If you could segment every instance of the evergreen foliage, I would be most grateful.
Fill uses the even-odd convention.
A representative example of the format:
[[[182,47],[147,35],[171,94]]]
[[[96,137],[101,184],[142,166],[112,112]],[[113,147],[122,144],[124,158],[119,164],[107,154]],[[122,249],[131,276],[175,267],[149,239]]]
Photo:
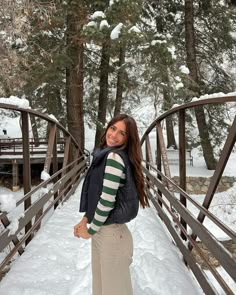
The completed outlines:
[[[30,101],[32,108],[54,115],[62,124],[67,125],[67,106],[68,90],[67,71],[73,67],[78,45],[83,46],[83,108],[87,123],[92,126],[103,126],[104,122],[98,120],[99,96],[101,96],[101,77],[104,48],[109,56],[107,71],[108,76],[107,97],[105,108],[105,118],[109,119],[113,115],[116,104],[117,90],[120,84],[121,111],[129,113],[145,97],[151,98],[157,115],[173,106],[189,101],[195,96],[220,92],[228,93],[235,90],[236,33],[235,32],[236,20],[235,1],[231,0],[222,1],[202,0],[194,1],[194,23],[196,43],[196,52],[200,94],[195,91],[186,67],[186,51],[184,17],[184,0],[101,0],[97,1],[79,0],[36,0],[28,1],[24,0],[10,1],[6,6],[5,1],[0,0],[0,50],[1,67],[0,72],[0,94],[7,97],[11,95],[26,96]],[[213,110],[205,109],[206,116],[214,146],[222,139],[216,136],[215,123],[216,117],[223,131],[229,128],[225,119],[227,110],[220,107]],[[68,19],[75,19],[75,27],[80,26],[80,36],[75,32],[68,44]],[[190,132],[193,125],[193,112],[187,115]],[[84,9],[84,17],[80,16],[80,7]],[[193,146],[200,144],[192,139]],[[121,59],[121,50],[123,54],[123,63]],[[121,78],[119,85],[118,81],[119,74]]]

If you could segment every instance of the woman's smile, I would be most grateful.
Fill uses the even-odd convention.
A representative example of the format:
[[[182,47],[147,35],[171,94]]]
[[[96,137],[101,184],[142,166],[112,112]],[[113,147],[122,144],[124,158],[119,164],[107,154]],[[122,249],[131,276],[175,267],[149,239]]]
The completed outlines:
[[[126,127],[124,121],[119,121],[112,125],[110,126],[107,131],[106,136],[106,142],[108,146],[120,146],[126,143],[127,138]]]

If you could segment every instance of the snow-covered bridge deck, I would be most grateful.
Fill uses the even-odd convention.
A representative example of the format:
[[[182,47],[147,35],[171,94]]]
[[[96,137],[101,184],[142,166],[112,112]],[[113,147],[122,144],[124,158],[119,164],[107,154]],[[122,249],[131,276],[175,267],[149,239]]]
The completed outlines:
[[[71,198],[63,205],[59,207],[27,247],[25,253],[16,260],[13,264],[10,271],[0,284],[0,294],[10,295],[91,295],[90,248],[90,241],[75,238],[73,235],[73,226],[80,220],[81,215],[78,211],[79,206],[80,186]],[[140,210],[138,217],[133,221],[129,223],[129,227],[132,232],[134,240],[134,255],[131,270],[134,293],[134,295],[162,295],[202,294],[202,292],[185,266],[182,260],[182,255],[172,242],[170,237],[161,221],[152,209]]]

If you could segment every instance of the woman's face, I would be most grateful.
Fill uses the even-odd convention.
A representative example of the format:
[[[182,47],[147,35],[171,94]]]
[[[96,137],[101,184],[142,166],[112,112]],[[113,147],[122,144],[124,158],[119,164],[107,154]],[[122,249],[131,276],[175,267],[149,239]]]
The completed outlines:
[[[106,142],[107,146],[113,147],[114,146],[120,146],[126,143],[127,139],[126,126],[124,122],[125,121],[118,121],[109,127],[106,133]]]

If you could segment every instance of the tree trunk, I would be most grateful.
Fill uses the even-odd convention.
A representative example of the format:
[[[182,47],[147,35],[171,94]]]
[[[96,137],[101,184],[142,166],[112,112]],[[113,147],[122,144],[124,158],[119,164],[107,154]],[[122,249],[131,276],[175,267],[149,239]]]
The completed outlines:
[[[83,7],[83,3],[71,1],[68,5],[67,24],[67,54],[71,61],[66,70],[66,87],[67,109],[68,130],[77,141],[82,152],[84,149],[84,131],[83,108],[83,60],[84,50],[82,38],[81,33],[82,35],[83,22],[85,18],[85,10]],[[71,156],[74,158],[76,153],[76,151],[73,147]]]
[[[187,64],[190,71],[190,75],[193,82],[192,89],[199,97],[200,93],[199,80],[197,68],[196,54],[195,39],[194,25],[193,6],[193,0],[185,0],[185,20],[186,42]],[[214,170],[216,166],[216,161],[214,157],[214,153],[213,148],[211,144],[208,130],[206,121],[203,107],[195,107],[195,112],[199,133],[201,143],[203,151],[203,155],[208,169],[210,170]]]
[[[37,142],[40,140],[39,139],[38,128],[37,124],[36,117],[32,115],[29,116],[31,124],[31,125],[33,136],[34,141]],[[32,109],[34,109],[34,105],[32,104],[32,100],[30,100],[30,105]],[[35,146],[38,146],[38,144],[36,143]]]
[[[166,112],[168,110],[172,107],[173,102],[172,101],[169,84],[170,84],[168,70],[168,63],[166,60],[165,66],[163,63],[162,69],[162,73],[161,77],[163,85],[162,89],[163,93],[163,108]],[[177,146],[174,134],[174,128],[173,123],[172,116],[168,116],[166,119],[167,144],[167,148],[172,147],[177,150]],[[155,18],[157,32],[163,34],[164,32],[164,22],[163,15],[159,12],[163,9],[162,6],[162,2],[160,1],[161,2],[156,1],[151,4],[154,10],[157,12]]]
[[[35,116],[31,115],[30,117],[31,125],[33,136],[34,141],[37,142],[39,141],[39,137],[38,132],[37,124]],[[38,146],[38,144],[35,144],[35,146]]]
[[[163,98],[164,102],[163,103],[163,107],[165,111],[170,109],[172,106],[172,101],[169,89],[171,88],[167,85],[169,85],[169,81],[168,70],[166,66],[165,71],[163,71],[162,80],[164,86],[163,87]],[[171,147],[175,149],[177,149],[177,146],[174,134],[174,132],[172,116],[168,116],[166,119],[166,123],[167,141],[167,148]]]
[[[110,43],[107,39],[103,44],[100,68],[100,87],[99,98],[98,113],[96,130],[95,143],[95,147],[99,146],[100,140],[104,130],[104,128],[106,121],[106,114],[108,99],[108,79],[109,71],[110,51]]]
[[[177,149],[177,145],[175,140],[173,124],[172,117],[170,116],[169,115],[166,119],[167,136],[167,148],[172,148]]]
[[[124,72],[125,54],[125,46],[120,45],[119,63],[119,67],[117,79],[117,85],[116,98],[115,103],[114,116],[120,113],[121,111],[122,99],[124,98],[122,97],[124,86]]]

